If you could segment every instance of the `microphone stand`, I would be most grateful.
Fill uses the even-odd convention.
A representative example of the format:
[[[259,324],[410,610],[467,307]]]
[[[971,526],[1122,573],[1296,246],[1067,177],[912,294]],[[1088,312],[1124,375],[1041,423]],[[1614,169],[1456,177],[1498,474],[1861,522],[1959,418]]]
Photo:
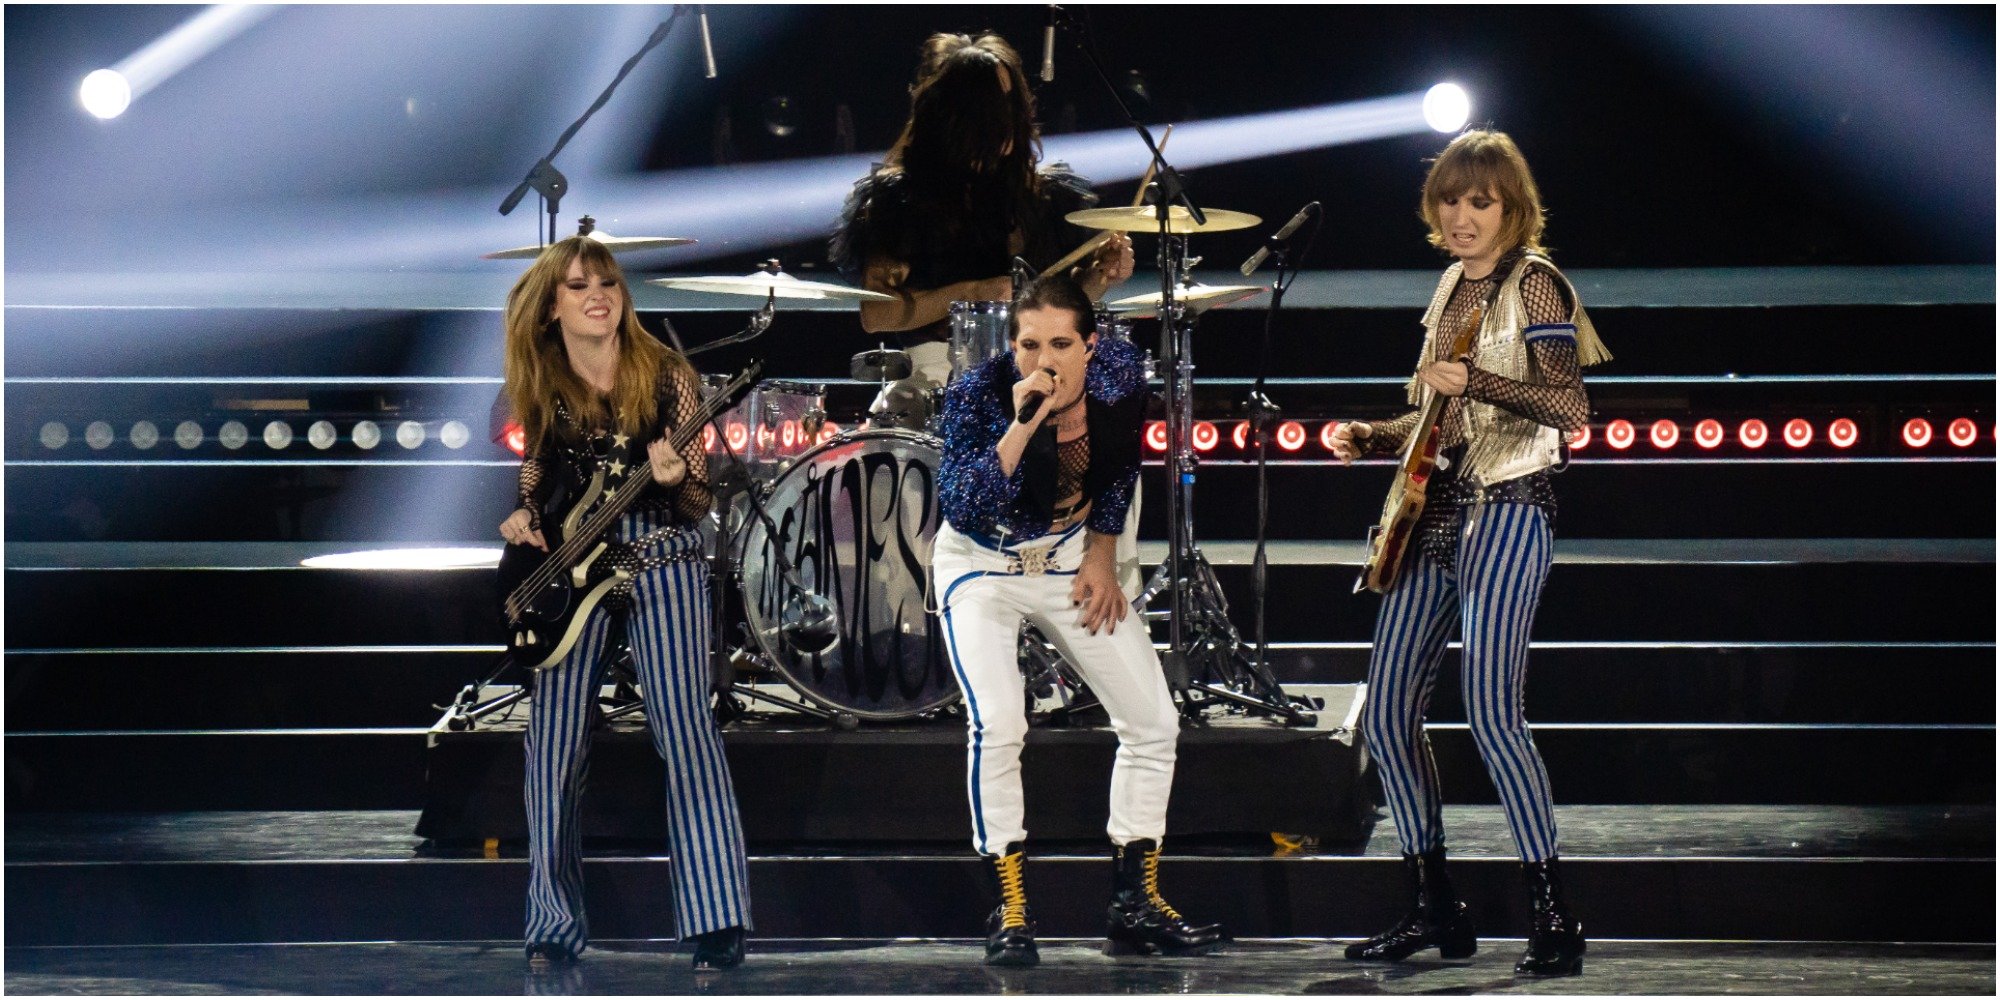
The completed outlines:
[[[614,91],[645,55],[667,38],[676,22],[688,10],[688,5],[677,4],[666,21],[661,23],[637,52],[626,61],[611,82],[589,107],[561,135],[549,153],[537,161],[520,184],[507,195],[498,208],[500,214],[509,216],[530,189],[535,190],[546,208],[548,229],[544,238],[539,215],[537,239],[545,246],[555,242],[558,229],[558,216],[561,199],[568,189],[567,179],[553,166],[554,159],[587,121],[608,102]]]

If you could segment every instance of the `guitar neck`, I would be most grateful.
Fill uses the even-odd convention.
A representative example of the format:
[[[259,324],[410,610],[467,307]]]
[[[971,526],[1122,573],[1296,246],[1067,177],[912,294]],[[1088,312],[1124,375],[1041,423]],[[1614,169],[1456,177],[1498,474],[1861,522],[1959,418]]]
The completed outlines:
[[[652,480],[649,462],[647,474],[640,475],[636,470],[638,454],[635,448],[633,475],[600,505],[598,509],[571,539],[565,540],[564,549],[574,542],[580,547],[590,543],[627,510]],[[697,410],[696,417],[676,429],[668,440],[670,447],[677,451],[683,447],[715,416],[723,410],[731,394],[725,391],[705,400]]]

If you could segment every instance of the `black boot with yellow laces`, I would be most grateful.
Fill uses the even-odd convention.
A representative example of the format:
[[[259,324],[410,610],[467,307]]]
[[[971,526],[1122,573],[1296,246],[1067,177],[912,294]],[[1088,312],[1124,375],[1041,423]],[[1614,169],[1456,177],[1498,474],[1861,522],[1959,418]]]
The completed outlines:
[[[1107,955],[1159,953],[1171,956],[1203,954],[1226,939],[1220,924],[1192,925],[1162,898],[1158,886],[1159,845],[1152,840],[1137,840],[1125,845],[1114,845],[1113,895],[1107,911]]]
[[[1033,966],[1039,962],[1034,925],[1029,916],[1024,883],[1025,855],[1021,843],[1009,844],[1000,855],[989,857],[1000,903],[988,919],[985,964],[998,966]]]

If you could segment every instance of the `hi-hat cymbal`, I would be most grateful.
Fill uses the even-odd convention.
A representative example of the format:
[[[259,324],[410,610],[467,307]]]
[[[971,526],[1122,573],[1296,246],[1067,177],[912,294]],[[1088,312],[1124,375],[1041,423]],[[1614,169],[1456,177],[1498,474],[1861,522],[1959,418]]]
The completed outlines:
[[[648,279],[646,283],[680,290],[761,297],[774,296],[779,299],[806,300],[893,301],[894,296],[843,285],[798,279],[786,273],[758,271],[748,275],[680,277]]]
[[[1175,300],[1185,306],[1198,311],[1245,299],[1268,290],[1265,286],[1247,285],[1211,286],[1197,283],[1179,288],[1175,294]],[[1111,301],[1106,305],[1114,311],[1141,316],[1151,316],[1157,313],[1162,296],[1158,291]]]
[[[1086,228],[1142,233],[1157,233],[1161,227],[1157,206],[1116,206],[1081,210],[1065,215],[1067,221]],[[1167,227],[1169,232],[1178,234],[1227,231],[1252,227],[1262,222],[1259,217],[1247,213],[1216,209],[1203,209],[1207,222],[1198,225],[1184,206],[1170,205],[1167,214]]]
[[[696,239],[675,237],[618,237],[598,230],[581,234],[598,241],[614,254],[696,244]],[[512,248],[485,254],[480,259],[530,259],[538,257],[546,247],[540,245]]]

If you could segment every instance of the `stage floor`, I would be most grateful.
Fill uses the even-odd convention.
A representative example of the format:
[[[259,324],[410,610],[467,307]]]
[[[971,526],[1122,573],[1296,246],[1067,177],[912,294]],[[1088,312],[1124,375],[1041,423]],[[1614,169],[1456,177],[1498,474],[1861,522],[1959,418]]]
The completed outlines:
[[[517,943],[287,945],[5,949],[5,990],[21,994],[241,993],[354,994],[879,994],[1397,994],[1524,993],[1576,994],[1991,994],[1995,987],[1995,955],[1991,945],[1958,946],[1592,941],[1582,977],[1534,981],[1512,975],[1519,939],[1482,939],[1481,953],[1466,961],[1417,960],[1397,965],[1359,965],[1342,960],[1339,942],[1294,939],[1237,942],[1221,953],[1196,959],[1106,958],[1091,940],[1045,941],[1039,968],[1000,971],[981,966],[976,943],[968,941],[814,941],[753,939],[748,961],[737,970],[695,978],[684,955],[665,942],[605,942],[563,973],[529,977]]]

